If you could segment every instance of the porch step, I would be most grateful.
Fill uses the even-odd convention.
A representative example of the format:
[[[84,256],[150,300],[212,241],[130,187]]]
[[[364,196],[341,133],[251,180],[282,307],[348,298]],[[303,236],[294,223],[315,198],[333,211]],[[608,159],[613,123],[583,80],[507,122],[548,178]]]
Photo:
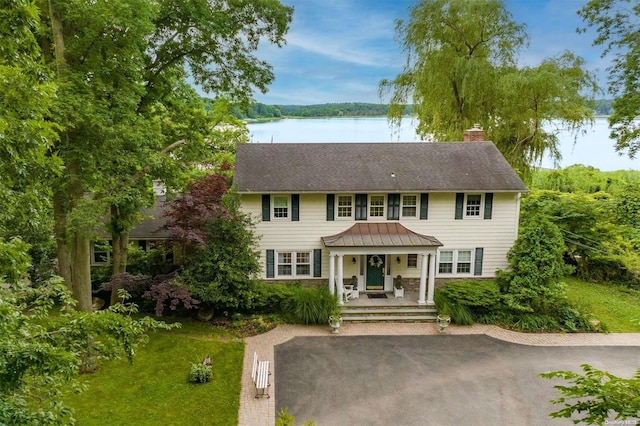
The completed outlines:
[[[343,316],[343,321],[348,322],[435,322],[437,315],[374,315],[352,316]]]
[[[437,310],[433,307],[397,306],[390,306],[386,307],[376,306],[367,307],[359,306],[357,307],[343,307],[341,313],[343,321],[354,322],[435,322],[437,317]]]

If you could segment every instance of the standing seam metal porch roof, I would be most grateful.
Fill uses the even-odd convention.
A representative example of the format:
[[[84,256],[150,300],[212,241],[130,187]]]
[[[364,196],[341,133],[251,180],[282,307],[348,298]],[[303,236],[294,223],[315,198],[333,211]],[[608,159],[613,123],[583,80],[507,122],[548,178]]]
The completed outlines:
[[[444,245],[434,237],[420,234],[410,230],[399,223],[357,223],[348,229],[338,234],[321,238],[326,247],[435,247]]]
[[[267,144],[247,143],[238,145],[234,175],[234,185],[239,193],[269,193],[406,192],[525,192],[529,190],[492,142],[427,142],[407,143],[393,142],[389,143],[281,143]]]

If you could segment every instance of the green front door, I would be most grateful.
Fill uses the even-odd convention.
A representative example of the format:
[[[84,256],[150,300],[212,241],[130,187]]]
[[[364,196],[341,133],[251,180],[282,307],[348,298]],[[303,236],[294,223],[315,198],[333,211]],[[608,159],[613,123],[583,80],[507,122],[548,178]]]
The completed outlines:
[[[384,276],[385,266],[384,262],[385,258],[385,255],[367,255],[366,272],[366,291],[379,290],[384,290]]]

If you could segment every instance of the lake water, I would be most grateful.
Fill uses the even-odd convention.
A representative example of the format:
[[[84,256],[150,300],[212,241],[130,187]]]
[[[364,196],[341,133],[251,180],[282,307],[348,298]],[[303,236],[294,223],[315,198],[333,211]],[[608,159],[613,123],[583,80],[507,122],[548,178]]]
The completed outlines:
[[[349,142],[422,142],[415,132],[416,122],[409,118],[404,119],[400,128],[391,130],[385,117],[368,117],[362,118],[285,119],[276,121],[248,124],[251,143],[296,143]],[[578,136],[574,147],[574,138],[569,132],[559,132],[563,159],[558,166],[565,167],[575,164],[589,165],[604,171],[627,169],[640,170],[640,159],[632,160],[625,156],[619,156],[614,149],[614,141],[609,138],[609,130],[607,120],[603,118],[597,118],[592,126],[585,127]],[[551,160],[546,157],[540,164],[544,167],[553,167]]]

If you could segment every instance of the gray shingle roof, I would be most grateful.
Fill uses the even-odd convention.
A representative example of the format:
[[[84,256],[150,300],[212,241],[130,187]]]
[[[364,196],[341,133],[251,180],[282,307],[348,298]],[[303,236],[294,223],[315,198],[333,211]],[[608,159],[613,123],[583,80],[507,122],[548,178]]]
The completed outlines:
[[[522,192],[528,189],[492,142],[443,142],[423,143],[317,143],[238,144],[233,185],[242,193],[253,192],[257,193],[280,192],[298,193],[311,192],[401,192],[418,191],[444,192],[467,191],[496,192]]]
[[[348,229],[338,234],[321,238],[326,247],[378,247],[382,246],[387,247],[429,247],[442,246],[443,244],[434,237],[420,234],[410,230],[398,223],[357,223]]]
[[[168,219],[164,214],[168,210],[170,202],[166,201],[165,196],[157,196],[156,203],[152,208],[142,210],[141,213],[145,218],[133,228],[129,235],[129,239],[168,239],[171,235],[166,226]]]

